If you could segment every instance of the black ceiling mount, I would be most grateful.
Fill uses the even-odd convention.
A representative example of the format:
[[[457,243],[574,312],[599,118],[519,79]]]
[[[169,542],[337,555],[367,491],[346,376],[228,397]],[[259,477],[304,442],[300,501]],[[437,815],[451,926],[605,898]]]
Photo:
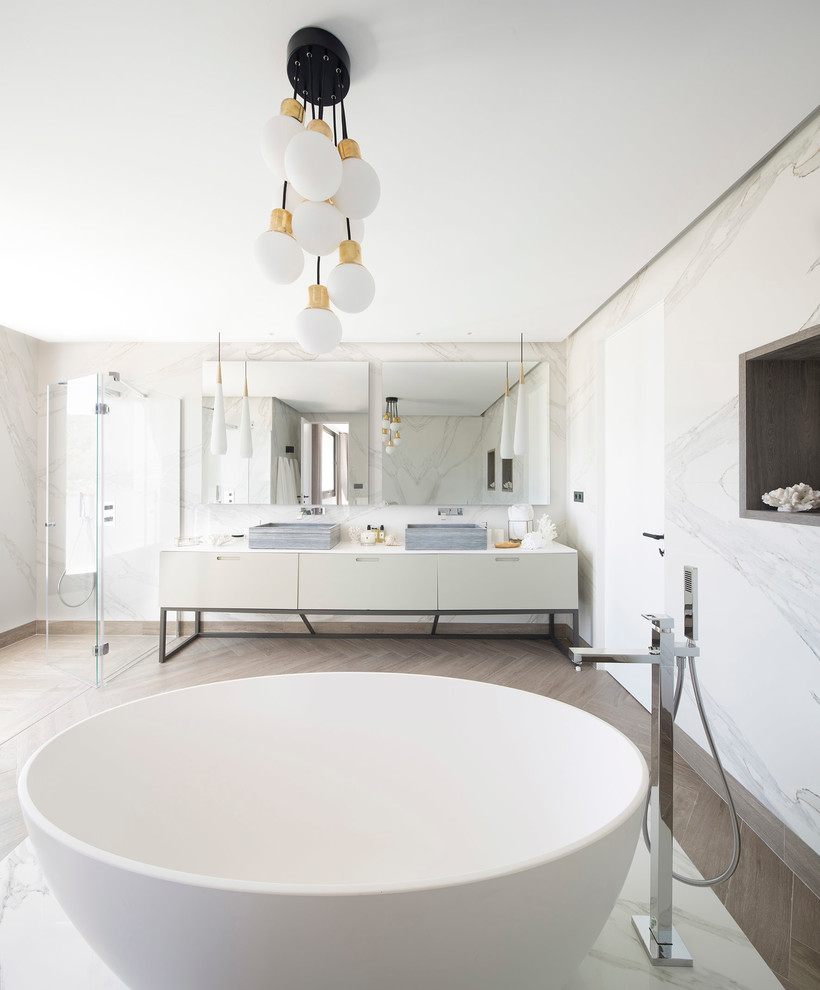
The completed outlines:
[[[295,89],[297,98],[302,99],[318,107],[330,107],[341,102],[348,94],[350,79],[350,62],[348,53],[344,46],[332,33],[317,27],[307,27],[299,30],[293,35],[288,44],[287,73],[291,86]]]

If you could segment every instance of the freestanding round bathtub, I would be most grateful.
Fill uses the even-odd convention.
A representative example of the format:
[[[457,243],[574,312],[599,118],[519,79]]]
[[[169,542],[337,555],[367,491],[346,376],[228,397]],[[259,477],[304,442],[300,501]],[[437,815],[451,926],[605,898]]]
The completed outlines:
[[[646,763],[632,743],[612,727],[587,713],[531,693],[455,678],[382,673],[314,673],[227,681],[153,696],[91,717],[50,740],[29,759],[18,786],[24,816],[46,879],[70,919],[105,962],[133,990],[527,990],[561,988],[592,946],[615,903],[635,850],[647,779]]]

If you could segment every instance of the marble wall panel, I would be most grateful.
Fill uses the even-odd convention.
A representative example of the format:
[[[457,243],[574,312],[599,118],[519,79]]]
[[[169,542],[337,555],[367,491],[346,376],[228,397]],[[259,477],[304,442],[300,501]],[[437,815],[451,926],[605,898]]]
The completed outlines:
[[[582,579],[582,634],[595,640],[600,630],[605,542],[600,523],[606,480],[601,474],[601,342],[656,303],[664,303],[665,392],[666,610],[682,621],[681,573],[684,562],[699,567],[702,658],[698,667],[718,745],[732,774],[809,845],[820,853],[820,582],[820,528],[739,519],[738,502],[739,425],[738,408],[738,354],[818,323],[820,307],[820,124],[816,117],[616,296],[567,342],[569,487],[587,491],[583,506],[567,505],[568,541],[578,548]],[[704,744],[691,695],[688,691],[679,714],[683,729]]]
[[[37,461],[37,369],[38,341],[0,326],[0,476],[0,589],[0,632],[19,627],[36,618],[35,542],[36,537]]]

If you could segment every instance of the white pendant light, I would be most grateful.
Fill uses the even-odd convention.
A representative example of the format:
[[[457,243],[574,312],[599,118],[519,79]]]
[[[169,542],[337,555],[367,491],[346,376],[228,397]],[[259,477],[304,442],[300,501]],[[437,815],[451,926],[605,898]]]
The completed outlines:
[[[321,284],[310,285],[308,290],[309,298],[308,307],[298,314],[296,320],[296,335],[299,345],[307,352],[313,354],[327,353],[335,348],[341,340],[342,328],[338,317],[329,308],[327,288]]]
[[[270,221],[269,230],[258,237],[254,246],[255,257],[260,268],[269,280],[277,284],[289,284],[296,280],[302,273],[304,266],[304,252],[293,236],[291,214],[288,210],[281,208],[272,210]]]
[[[350,138],[346,138],[338,143],[339,154],[342,160],[343,169],[341,182],[333,198],[336,206],[345,216],[354,219],[364,219],[372,213],[378,204],[380,196],[380,184],[377,174],[371,165],[362,159],[358,143]]]
[[[521,357],[516,416],[513,447],[515,455],[519,456],[527,453],[528,443],[528,407],[523,368],[523,334],[521,334]]]
[[[225,415],[223,389],[221,371],[221,334],[218,336],[218,360],[217,377],[214,394],[214,404],[210,448],[212,455],[224,455],[227,450],[227,435]]]
[[[263,127],[261,139],[261,151],[265,163],[278,178],[284,179],[286,175],[284,161],[285,150],[291,139],[303,131],[304,110],[297,100],[289,98],[282,101],[279,115],[270,118]]]
[[[290,140],[285,150],[284,161],[287,179],[292,182],[298,192],[308,200],[323,201],[332,197],[338,189],[343,175],[342,162],[334,145],[331,128],[325,121],[318,119],[310,121],[305,129]]]
[[[323,256],[331,254],[337,250],[345,235],[345,219],[332,203],[306,200],[295,208],[293,215],[293,234],[300,246],[309,254]]]
[[[503,403],[501,431],[500,453],[501,459],[511,459],[514,455],[514,442],[515,420],[513,405],[510,395],[509,387],[508,364],[505,376],[505,392]]]
[[[375,293],[375,283],[371,274],[361,263],[361,246],[354,240],[343,240],[339,246],[339,263],[330,273],[327,280],[327,285],[330,298],[334,305],[345,312],[354,313],[362,312],[372,303]]]
[[[249,402],[247,378],[247,361],[245,361],[244,368],[244,388],[241,409],[241,414],[239,432],[239,457],[248,459],[252,457],[253,451],[250,409]]]

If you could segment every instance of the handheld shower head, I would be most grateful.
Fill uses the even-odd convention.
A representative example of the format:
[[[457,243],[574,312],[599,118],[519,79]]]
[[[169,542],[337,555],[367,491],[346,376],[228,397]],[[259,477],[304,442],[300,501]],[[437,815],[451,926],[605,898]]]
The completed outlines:
[[[686,639],[693,643],[698,639],[698,601],[697,568],[691,565],[684,565],[684,635]]]

